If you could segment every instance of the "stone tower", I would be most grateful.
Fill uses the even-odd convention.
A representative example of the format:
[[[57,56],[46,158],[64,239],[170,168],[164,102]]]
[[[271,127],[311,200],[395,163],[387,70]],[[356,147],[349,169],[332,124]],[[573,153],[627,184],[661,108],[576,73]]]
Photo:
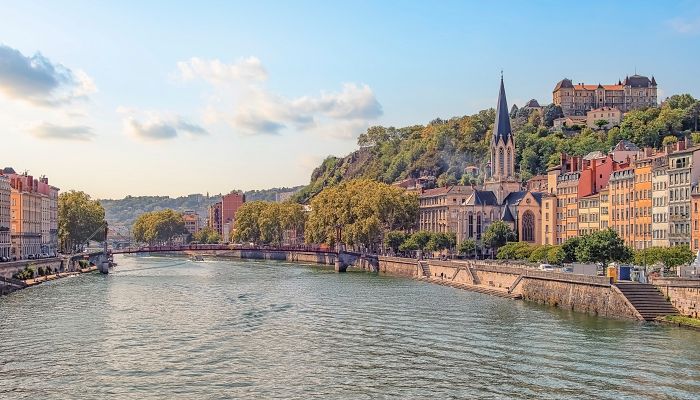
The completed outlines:
[[[484,185],[484,189],[494,192],[499,203],[501,205],[510,192],[520,191],[521,186],[515,173],[515,145],[510,123],[509,114],[503,80],[501,75],[500,89],[497,103],[495,120],[490,148],[491,172]]]

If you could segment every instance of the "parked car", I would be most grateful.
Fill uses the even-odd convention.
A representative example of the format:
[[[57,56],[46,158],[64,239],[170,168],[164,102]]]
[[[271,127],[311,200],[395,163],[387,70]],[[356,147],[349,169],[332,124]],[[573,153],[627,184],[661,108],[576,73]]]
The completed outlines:
[[[538,269],[544,271],[550,271],[550,272],[555,270],[555,268],[553,265],[544,263],[539,265]]]

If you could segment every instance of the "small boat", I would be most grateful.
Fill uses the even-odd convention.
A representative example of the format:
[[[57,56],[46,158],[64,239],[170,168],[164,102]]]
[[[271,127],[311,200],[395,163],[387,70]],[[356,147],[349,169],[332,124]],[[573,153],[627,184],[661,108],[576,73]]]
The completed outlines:
[[[204,261],[204,260],[203,256],[199,255],[198,255],[191,257],[191,261],[198,262]]]

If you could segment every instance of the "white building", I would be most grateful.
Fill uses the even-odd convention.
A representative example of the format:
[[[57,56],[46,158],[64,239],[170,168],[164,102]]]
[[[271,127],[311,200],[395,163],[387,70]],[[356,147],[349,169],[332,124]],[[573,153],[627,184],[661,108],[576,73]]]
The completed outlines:
[[[668,176],[667,172],[668,166],[668,157],[665,153],[654,158],[652,165],[652,247],[668,247],[670,243],[668,235],[669,228],[668,211]]]

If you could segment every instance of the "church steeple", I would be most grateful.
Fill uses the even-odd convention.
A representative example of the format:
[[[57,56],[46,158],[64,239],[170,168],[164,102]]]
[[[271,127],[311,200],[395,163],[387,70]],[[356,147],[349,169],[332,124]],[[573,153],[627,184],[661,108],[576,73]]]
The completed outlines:
[[[493,134],[493,143],[497,143],[500,139],[506,144],[512,137],[510,118],[507,103],[503,80],[503,76],[501,71],[500,89],[496,109],[496,113]]]

